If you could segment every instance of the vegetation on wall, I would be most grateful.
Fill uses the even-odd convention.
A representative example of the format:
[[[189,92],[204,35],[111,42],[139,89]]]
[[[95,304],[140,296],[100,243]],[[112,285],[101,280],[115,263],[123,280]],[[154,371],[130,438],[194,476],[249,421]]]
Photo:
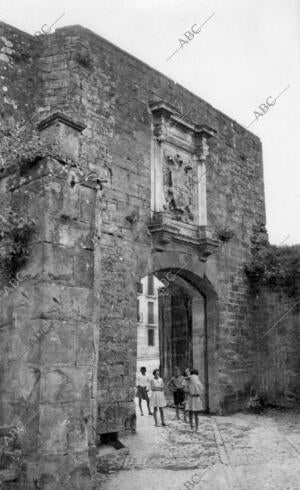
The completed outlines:
[[[96,153],[93,155],[91,145],[86,145],[85,151],[81,150],[80,155],[76,160],[64,152],[59,141],[52,143],[48,142],[41,138],[39,131],[31,127],[27,124],[20,127],[3,129],[0,125],[0,138],[1,142],[0,153],[0,179],[9,172],[21,175],[29,168],[33,166],[40,160],[46,157],[51,157],[69,167],[76,168],[82,180],[91,180],[91,166],[94,166],[94,173],[101,174],[101,166],[99,166],[99,158]],[[106,169],[111,172],[106,163],[101,163]]]
[[[27,63],[32,61],[32,55],[30,47],[27,48],[27,49],[21,46],[18,46],[18,49],[11,54],[11,58],[12,58],[14,62],[19,63]]]
[[[75,162],[66,155],[62,154],[60,146],[55,144],[50,144],[41,139],[38,131],[34,130],[28,135],[25,130],[18,128],[9,128],[4,129],[0,128],[1,147],[0,152],[0,178],[7,170],[20,172],[21,173],[41,159],[47,156],[53,157],[60,161],[63,160],[64,162],[75,166]]]
[[[0,223],[0,280],[7,281],[15,277],[17,271],[26,261],[29,255],[29,243],[35,229],[35,221],[26,215],[24,208],[21,213],[15,212],[11,207],[9,189],[3,190],[1,198]],[[12,174],[12,178],[14,183],[17,176],[21,176],[31,167],[44,157],[51,156],[59,160],[63,158],[65,163],[73,164],[70,159],[61,154],[61,150],[58,146],[45,143],[40,137],[38,131],[31,131],[29,136],[25,131],[17,127],[15,128],[0,128],[1,147],[0,152],[0,179],[8,174]]]
[[[219,227],[216,231],[217,239],[224,243],[230,241],[235,235],[234,231],[228,227],[226,226],[222,227]]]
[[[92,57],[89,51],[85,49],[82,49],[82,50],[76,53],[75,56],[75,61],[81,66],[86,69],[91,70],[93,69],[93,62]]]
[[[15,277],[16,273],[19,269],[26,261],[29,255],[29,242],[34,232],[35,226],[35,221],[27,217],[23,217],[11,210],[11,208],[6,208],[5,213],[6,217],[0,215],[0,273],[1,279],[7,281]]]
[[[265,244],[261,246],[254,246],[251,261],[245,268],[245,272],[249,281],[253,293],[257,294],[262,287],[266,287],[275,291],[282,291],[291,297],[299,297],[300,293],[300,245],[290,246],[278,246]]]
[[[66,166],[76,168],[77,180],[70,183],[73,186],[84,181],[101,189],[104,181],[101,175],[101,167],[89,172],[90,164],[94,164],[90,155],[80,155],[80,163],[64,153],[59,142],[50,144],[40,137],[40,132],[31,128],[29,122],[23,127],[17,126],[6,128],[0,127],[0,137],[1,141],[0,154],[0,182],[3,177],[10,176],[6,183],[6,188],[3,188],[0,198],[0,280],[8,280],[14,277],[19,268],[24,264],[29,255],[29,243],[35,229],[35,222],[27,216],[24,209],[19,213],[11,208],[9,182],[14,186],[18,177],[24,176],[28,170],[45,157],[51,157]]]

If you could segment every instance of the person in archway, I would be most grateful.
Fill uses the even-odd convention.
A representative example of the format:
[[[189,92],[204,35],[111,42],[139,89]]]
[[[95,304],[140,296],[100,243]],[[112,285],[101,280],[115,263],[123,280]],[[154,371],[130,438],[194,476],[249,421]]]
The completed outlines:
[[[139,403],[140,412],[143,417],[143,413],[142,404],[142,400],[146,400],[149,415],[153,415],[152,414],[150,407],[150,402],[148,394],[150,387],[150,380],[148,376],[146,374],[146,367],[141,367],[140,369],[140,373],[137,377],[137,392],[136,396],[138,397]]]
[[[189,413],[189,419],[191,430],[193,429],[193,415],[195,420],[195,431],[199,430],[198,429],[199,421],[199,412],[203,410],[203,403],[202,399],[204,391],[203,386],[199,378],[197,369],[191,369],[191,375],[188,381],[187,388],[187,394],[186,409]]]
[[[184,378],[181,373],[179,367],[175,367],[174,371],[174,375],[170,380],[167,385],[173,393],[174,403],[176,412],[176,416],[177,420],[180,420],[179,413],[179,407],[184,401],[184,397],[185,395],[183,386],[184,382]]]
[[[164,394],[164,384],[162,379],[159,375],[159,371],[160,370],[156,369],[152,372],[154,377],[151,381],[151,392],[150,403],[153,410],[154,419],[155,423],[155,426],[158,426],[157,415],[157,409],[159,409],[162,426],[166,426],[164,419],[164,413],[162,408],[166,406],[166,402]]]
[[[188,391],[188,387],[192,368],[186,368],[184,372],[183,382],[184,398],[184,422],[187,423],[188,423],[187,419],[188,413],[187,407]]]

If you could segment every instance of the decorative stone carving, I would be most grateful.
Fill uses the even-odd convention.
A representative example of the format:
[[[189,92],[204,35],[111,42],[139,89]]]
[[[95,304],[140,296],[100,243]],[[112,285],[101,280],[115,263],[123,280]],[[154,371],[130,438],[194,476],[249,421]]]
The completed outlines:
[[[171,154],[167,151],[164,151],[163,168],[163,186],[165,197],[164,209],[170,212],[175,220],[182,221],[188,223],[194,223],[194,208],[195,206],[193,176],[193,166],[191,161],[178,153]]]
[[[196,248],[200,260],[205,261],[210,254],[218,247],[219,242],[212,238],[207,228],[206,195],[206,165],[209,164],[208,158],[209,150],[208,140],[217,132],[205,124],[195,124],[184,116],[179,114],[174,107],[162,101],[156,101],[149,104],[153,117],[153,144],[151,178],[152,182],[151,191],[152,220],[149,224],[149,230],[153,236],[154,244],[157,250],[163,250],[168,246],[173,247],[177,241]]]
[[[197,153],[200,161],[201,161],[205,162],[207,157],[209,154],[209,148],[206,135],[202,135],[198,148],[198,152]]]

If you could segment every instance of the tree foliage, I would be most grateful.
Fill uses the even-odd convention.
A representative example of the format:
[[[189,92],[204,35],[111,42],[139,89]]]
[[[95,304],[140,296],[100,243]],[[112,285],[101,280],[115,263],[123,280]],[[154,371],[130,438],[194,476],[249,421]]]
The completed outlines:
[[[254,293],[258,293],[261,287],[267,287],[270,289],[279,291],[280,290],[284,291],[288,296],[295,297],[299,296],[300,292],[300,245],[290,246],[284,246],[266,245],[262,247],[254,247],[251,262],[244,268],[252,289]]]

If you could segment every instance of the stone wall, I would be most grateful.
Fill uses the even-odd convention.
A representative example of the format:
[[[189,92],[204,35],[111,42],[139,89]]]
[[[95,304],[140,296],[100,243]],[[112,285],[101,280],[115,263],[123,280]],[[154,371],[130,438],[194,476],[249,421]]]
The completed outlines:
[[[21,441],[11,441],[11,449],[22,448],[27,456],[28,472],[31,481],[55,482],[61,477],[63,481],[71,474],[75,479],[82,469],[89,466],[87,454],[89,443],[94,443],[93,424],[96,373],[94,369],[96,358],[94,327],[94,258],[90,248],[95,228],[95,190],[86,185],[77,186],[75,190],[71,187],[63,164],[52,159],[45,159],[34,166],[18,181],[15,175],[9,176],[10,186],[14,179],[14,187],[11,197],[12,208],[22,214],[29,213],[36,220],[36,232],[30,247],[30,256],[22,272],[24,280],[7,296],[3,295],[1,299],[1,332],[3,339],[1,360],[4,364],[1,381],[2,425],[10,426],[20,422],[24,428],[21,432]],[[76,452],[76,465],[71,455]],[[62,458],[57,466],[58,455]]]

